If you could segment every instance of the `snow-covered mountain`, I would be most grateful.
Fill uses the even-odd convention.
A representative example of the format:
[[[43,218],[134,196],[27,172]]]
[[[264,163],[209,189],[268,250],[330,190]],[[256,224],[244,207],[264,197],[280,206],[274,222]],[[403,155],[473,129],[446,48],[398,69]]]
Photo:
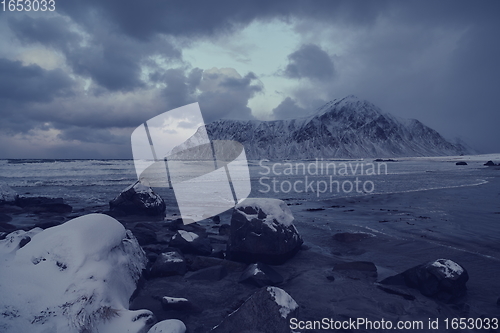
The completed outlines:
[[[207,132],[211,140],[236,140],[245,146],[247,159],[298,159],[388,157],[457,155],[467,153],[467,149],[462,145],[448,142],[436,131],[414,119],[408,120],[398,118],[383,112],[374,104],[351,95],[341,99],[331,101],[320,108],[312,115],[304,118],[272,121],[243,120],[220,120],[206,125]]]

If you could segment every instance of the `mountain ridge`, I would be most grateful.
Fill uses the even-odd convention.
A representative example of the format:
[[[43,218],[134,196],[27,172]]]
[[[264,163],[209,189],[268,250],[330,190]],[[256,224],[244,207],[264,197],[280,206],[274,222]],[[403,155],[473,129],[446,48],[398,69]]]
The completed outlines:
[[[271,160],[284,159],[345,158],[378,158],[424,156],[458,155],[468,153],[467,148],[460,144],[454,144],[446,140],[436,131],[415,119],[402,119],[387,113],[368,101],[349,95],[349,96],[331,101],[316,110],[313,114],[300,118],[268,121],[252,120],[238,120],[222,119],[206,125],[206,130],[211,140],[234,140],[243,144],[248,159],[261,159],[266,158]],[[190,147],[189,139],[184,146]]]

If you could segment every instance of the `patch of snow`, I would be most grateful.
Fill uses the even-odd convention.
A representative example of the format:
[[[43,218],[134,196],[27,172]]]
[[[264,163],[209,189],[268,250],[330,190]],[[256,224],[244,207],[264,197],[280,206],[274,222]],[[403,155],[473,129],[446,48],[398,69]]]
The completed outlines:
[[[185,333],[186,331],[186,327],[182,321],[175,319],[168,319],[170,320],[165,320],[158,323],[151,328],[148,332],[149,333]]]
[[[282,289],[275,287],[267,287],[267,290],[273,298],[276,303],[280,308],[279,310],[282,317],[286,319],[289,313],[299,307],[298,305],[292,297]]]
[[[161,256],[168,262],[182,262],[184,261],[182,257],[176,252],[174,251],[169,252],[161,253]]]
[[[439,259],[434,262],[431,265],[434,267],[440,268],[441,272],[443,272],[446,278],[454,279],[462,274],[464,270],[461,266],[453,261],[446,259]]]
[[[200,237],[195,233],[191,232],[188,232],[184,230],[178,230],[179,235],[185,240],[188,242],[192,242],[198,238]]]
[[[0,273],[0,313],[10,313],[0,318],[0,331],[4,333],[28,332],[33,333],[56,332],[75,333],[84,332],[97,332],[104,333],[125,332],[138,333],[149,327],[153,317],[151,312],[146,310],[136,311],[128,311],[129,299],[147,262],[144,252],[131,232],[125,230],[122,224],[108,215],[100,214],[90,214],[69,221],[61,225],[43,230],[35,229],[23,234],[16,234],[0,241],[0,259],[2,266]],[[20,249],[11,241],[28,235],[32,240]]]
[[[170,304],[172,304],[184,302],[188,302],[189,301],[185,298],[177,298],[165,296],[162,299],[166,302]]]
[[[260,209],[267,215],[264,221],[265,224],[275,231],[274,224],[273,220],[282,225],[286,227],[291,226],[294,219],[290,209],[284,201],[278,199],[266,198],[247,198],[234,207],[237,209],[241,207],[252,207],[258,211]],[[254,215],[246,215],[249,216],[254,217]]]

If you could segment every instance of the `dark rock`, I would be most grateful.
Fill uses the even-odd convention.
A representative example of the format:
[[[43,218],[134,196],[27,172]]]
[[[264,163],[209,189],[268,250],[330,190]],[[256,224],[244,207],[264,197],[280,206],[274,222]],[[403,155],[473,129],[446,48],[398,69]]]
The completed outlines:
[[[247,283],[255,285],[259,287],[270,286],[276,286],[282,284],[284,280],[282,276],[275,270],[269,266],[265,264],[261,263],[256,263],[248,266],[246,270],[242,273],[240,277],[239,282],[243,283]]]
[[[224,278],[228,274],[227,270],[224,266],[220,265],[218,266],[214,266],[198,270],[194,272],[187,274],[186,277],[189,280],[198,280],[215,281],[219,281]]]
[[[234,271],[239,272],[243,271],[246,267],[246,265],[238,262],[223,259],[212,257],[200,256],[196,256],[193,260],[189,265],[189,270],[195,271],[209,267],[221,265],[225,267],[229,271]]]
[[[466,293],[466,283],[469,278],[467,270],[458,264],[448,259],[439,259],[409,269],[402,273],[385,279],[380,283],[390,285],[405,285],[412,288],[418,289],[423,295],[441,300],[445,302],[453,302],[463,297]]]
[[[19,244],[19,248],[22,248],[23,247],[31,241],[31,237],[27,236],[25,236],[20,240]]]
[[[462,161],[458,162],[457,161],[456,165],[468,165],[466,162]]]
[[[212,221],[216,224],[220,224],[221,221],[219,216],[217,215],[216,215],[212,217]]]
[[[255,332],[270,333],[290,333],[290,329],[289,322],[290,318],[297,318],[299,306],[290,295],[280,288],[274,287],[266,287],[257,291],[236,310],[224,319],[220,324],[213,328],[210,332],[215,333]]]
[[[219,229],[219,235],[230,236],[230,230],[231,228],[229,224],[222,224]]]
[[[328,279],[328,280],[333,282],[334,280],[335,282],[335,277],[333,275],[329,275],[325,277]]]
[[[137,225],[131,230],[141,246],[143,245],[152,244],[157,242],[157,237],[156,232],[147,227],[143,225],[139,224],[140,225]]]
[[[174,310],[175,311],[190,312],[197,313],[201,312],[201,309],[192,303],[192,302],[185,298],[177,298],[165,296],[161,298],[161,300],[162,308],[166,311]]]
[[[152,190],[151,188],[143,185],[138,181],[137,182],[128,187],[124,190],[114,199],[109,202],[111,212],[112,211],[121,211],[129,215],[165,216],[166,205],[163,199]]]
[[[241,203],[235,206],[231,221],[231,230],[230,240],[228,246],[228,259],[249,263],[261,262],[269,264],[281,264],[295,255],[302,245],[303,241],[297,230],[292,222],[293,216],[285,202],[277,199],[261,198],[263,199],[247,199]]]
[[[151,268],[149,276],[152,277],[170,276],[177,275],[184,275],[186,271],[186,261],[182,255],[175,251],[169,251],[171,252],[162,253],[160,254]]]
[[[372,235],[367,233],[360,232],[354,233],[344,232],[342,233],[338,233],[333,236],[334,239],[339,242],[347,243],[351,243],[356,242],[372,237]]]
[[[187,253],[201,255],[210,255],[212,252],[212,247],[208,238],[204,238],[199,235],[195,233],[182,230],[178,230],[172,238],[170,242],[170,246],[180,249],[183,253]]]
[[[12,217],[6,214],[2,213],[0,213],[0,223],[7,223],[11,221],[12,221]]]
[[[495,163],[494,162],[490,160],[490,161],[487,162],[483,165],[486,166],[495,166]]]

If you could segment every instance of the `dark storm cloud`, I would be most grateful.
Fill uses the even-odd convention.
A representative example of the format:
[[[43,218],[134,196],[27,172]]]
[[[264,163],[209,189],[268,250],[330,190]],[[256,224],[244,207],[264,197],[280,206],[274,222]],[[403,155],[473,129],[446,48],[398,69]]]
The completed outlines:
[[[65,54],[67,62],[76,74],[93,79],[95,83],[111,91],[129,91],[146,86],[141,77],[141,65],[151,56],[157,55],[173,59],[180,59],[182,53],[161,37],[152,38],[148,41],[139,41],[132,38],[114,33],[109,25],[104,22],[99,22],[85,31],[86,37],[68,29],[68,22],[61,17],[48,18],[42,17],[34,18],[24,15],[19,18],[9,18],[9,25],[11,30],[19,40],[25,43],[38,43],[42,45],[51,47]]]
[[[275,119],[282,119],[297,118],[305,116],[309,111],[297,105],[295,100],[287,96],[277,107],[272,110]]]
[[[130,135],[116,135],[112,133],[107,129],[100,129],[80,127],[71,126],[71,127],[63,129],[58,136],[61,139],[65,141],[77,141],[91,143],[99,143],[116,144],[120,145],[129,140]]]
[[[297,79],[304,78],[308,78],[320,80],[331,80],[334,76],[334,66],[332,61],[328,54],[318,46],[313,44],[304,44],[299,49],[288,56],[289,64],[287,65],[283,74],[287,77]]]
[[[254,73],[249,73],[243,77],[239,76],[234,70],[223,69],[219,70],[213,69],[204,72],[199,88],[201,92],[198,98],[204,118],[207,123],[223,118],[244,119],[253,119],[250,108],[247,105],[249,100],[257,93],[261,92],[263,88],[260,82],[253,82],[258,79]]]
[[[90,26],[96,24],[99,18],[105,18],[113,24],[120,32],[138,39],[146,40],[158,34],[163,34],[193,38],[203,36],[212,36],[216,34],[233,31],[246,25],[257,19],[264,20],[276,18],[287,19],[294,17],[314,18],[329,21],[336,20],[352,24],[363,25],[372,23],[377,17],[379,12],[386,6],[386,2],[382,0],[358,2],[346,0],[342,1],[318,0],[312,4],[301,0],[281,0],[271,1],[263,0],[236,2],[229,0],[205,1],[184,1],[180,2],[164,1],[145,1],[140,3],[133,0],[89,0],[61,2],[58,9],[67,14],[82,25]]]
[[[0,100],[6,100],[26,103],[27,102],[49,102],[58,96],[67,96],[72,94],[72,89],[73,82],[66,73],[59,69],[49,70],[43,69],[37,65],[33,65],[23,66],[20,61],[13,61],[0,58]]]
[[[73,44],[81,41],[81,37],[77,34],[68,30],[68,23],[63,17],[53,17],[49,18],[43,17],[36,18],[36,19],[24,14],[19,17],[12,17],[8,18],[8,23],[11,30],[17,37],[21,41],[25,43],[39,43],[57,48],[66,48],[68,44]]]

